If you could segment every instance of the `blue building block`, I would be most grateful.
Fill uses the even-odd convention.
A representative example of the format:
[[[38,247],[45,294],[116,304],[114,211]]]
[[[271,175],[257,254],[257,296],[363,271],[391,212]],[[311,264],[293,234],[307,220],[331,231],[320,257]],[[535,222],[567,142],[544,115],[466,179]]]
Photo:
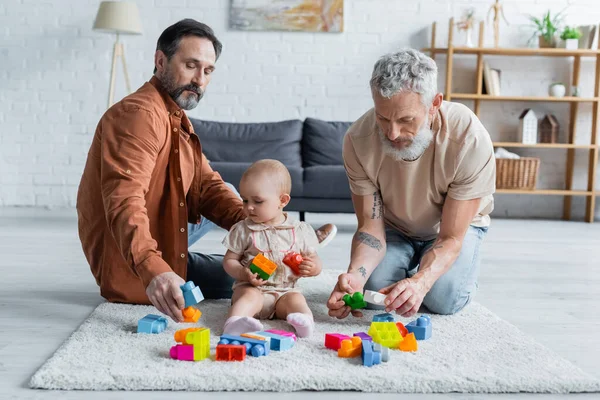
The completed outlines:
[[[375,352],[373,349],[373,343],[370,341],[362,341],[362,350],[361,355],[362,361],[364,366],[372,366],[381,363],[381,352]]]
[[[247,353],[255,357],[265,356],[269,354],[270,348],[266,341],[260,340],[244,337],[224,334],[220,338],[219,344],[245,345],[247,349]]]
[[[204,300],[203,295],[199,287],[195,286],[195,285],[192,281],[188,281],[183,285],[181,285],[181,290],[182,290],[185,302],[185,307],[193,306],[200,302]]]
[[[390,313],[381,313],[383,314],[378,314],[374,316],[372,321],[375,322],[396,322],[395,317]]]
[[[373,343],[373,351],[381,354],[381,361],[384,362],[388,362],[389,360],[390,349],[378,343]]]
[[[432,333],[432,327],[430,317],[427,315],[423,315],[416,319],[418,320],[413,321],[406,325],[406,327],[409,333],[414,333],[417,340],[425,340],[430,338]]]
[[[166,329],[167,325],[167,319],[164,317],[152,314],[149,314],[139,320],[138,323],[137,333],[142,333],[155,334],[160,333]]]
[[[260,331],[262,332],[255,332],[256,335],[260,335],[272,338],[271,341],[270,349],[274,351],[283,351],[291,349],[294,346],[295,342],[293,338],[285,336],[274,334],[275,333]]]

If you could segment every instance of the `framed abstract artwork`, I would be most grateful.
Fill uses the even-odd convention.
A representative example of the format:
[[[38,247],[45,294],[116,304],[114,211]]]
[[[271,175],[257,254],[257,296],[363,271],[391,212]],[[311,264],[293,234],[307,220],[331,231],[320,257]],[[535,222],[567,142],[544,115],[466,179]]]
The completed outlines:
[[[230,27],[235,30],[266,31],[270,30],[279,31],[330,32],[343,32],[343,16],[344,0],[231,0],[230,17]]]

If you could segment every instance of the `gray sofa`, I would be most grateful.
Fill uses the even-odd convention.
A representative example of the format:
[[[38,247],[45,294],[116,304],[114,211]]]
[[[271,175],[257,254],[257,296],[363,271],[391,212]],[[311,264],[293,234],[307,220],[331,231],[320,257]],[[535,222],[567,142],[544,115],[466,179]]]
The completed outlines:
[[[219,172],[225,181],[231,183],[239,190],[239,182],[243,173],[250,164],[257,160],[267,158],[277,159],[286,165],[292,177],[292,198],[285,210],[300,212],[300,217],[303,221],[305,212],[330,213],[353,213],[349,184],[343,167],[342,150],[342,141],[350,122],[329,122],[311,118],[267,123],[229,123],[191,119],[191,121],[202,144],[202,148],[213,169]]]

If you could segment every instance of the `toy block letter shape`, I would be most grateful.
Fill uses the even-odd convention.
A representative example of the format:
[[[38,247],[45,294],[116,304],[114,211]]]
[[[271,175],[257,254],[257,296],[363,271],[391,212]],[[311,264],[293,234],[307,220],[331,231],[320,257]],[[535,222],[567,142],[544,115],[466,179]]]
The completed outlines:
[[[356,332],[358,333],[354,333],[353,336],[357,336],[361,338],[362,341],[372,341],[372,337],[367,334],[368,333],[362,332]]]
[[[410,333],[405,336],[403,341],[399,343],[399,350],[406,352],[416,352],[418,348],[417,339],[416,341],[415,335],[414,333]]]
[[[431,320],[428,315],[423,315],[416,319],[418,320],[413,321],[406,325],[406,327],[409,333],[414,333],[417,340],[425,340],[430,338],[432,333],[432,329]]]
[[[265,336],[270,337],[270,349],[274,351],[283,351],[291,349],[294,345],[295,341],[292,337],[286,336],[281,335],[266,331],[261,331],[253,333],[260,336]]]
[[[353,310],[365,308],[367,304],[366,303],[363,298],[363,294],[359,292],[355,292],[352,296],[348,294],[344,295],[343,298],[344,303],[348,306]]]
[[[378,343],[372,343],[374,353],[375,352],[381,353],[381,358],[382,362],[388,362],[389,360],[390,349],[387,347],[385,347]]]
[[[137,333],[142,333],[155,334],[160,333],[165,330],[167,326],[167,318],[152,314],[149,314],[139,320],[138,323]]]
[[[395,323],[393,322],[372,322],[368,334],[373,337],[373,342],[379,343],[384,346],[390,348],[398,348],[399,344],[403,339]]]
[[[347,339],[351,339],[352,338],[346,335],[335,333],[327,333],[325,336],[325,347],[329,349],[336,350],[340,350],[342,341]]]
[[[194,307],[190,306],[191,307],[187,307],[182,310],[182,314],[184,318],[184,322],[192,322],[194,323],[198,321],[202,314],[202,312]]]
[[[338,357],[349,358],[357,357],[361,355],[362,349],[362,340],[358,337],[355,336],[350,339],[346,339],[342,340],[341,346],[338,350]]]
[[[274,272],[277,268],[277,265],[272,261],[268,259],[262,254],[258,254],[252,261],[250,267],[251,272],[258,274],[259,277],[264,280],[268,280],[269,278]]]
[[[228,345],[220,344],[216,346],[216,361],[244,361],[246,356],[246,347],[242,345]]]
[[[373,317],[373,322],[395,322],[395,318],[392,314],[388,313],[381,313],[383,314],[378,314]]]
[[[184,298],[185,302],[185,307],[189,307],[194,305],[204,300],[204,298],[200,288],[195,285],[192,281],[189,281],[180,287],[183,293]]]
[[[365,290],[364,295],[363,297],[365,302],[378,305],[384,305],[384,301],[386,297],[386,295],[378,292],[367,290]]]
[[[362,341],[362,351],[361,356],[363,365],[371,367],[372,366],[381,363],[381,352],[375,352],[373,349],[373,343],[370,341]]]
[[[179,360],[188,361],[194,361],[194,345],[181,345],[179,344],[170,348],[170,354],[171,358]]]
[[[283,260],[283,263],[289,267],[296,275],[300,275],[300,272],[299,267],[303,260],[303,258],[299,253],[293,252],[288,252],[285,256]]]
[[[259,357],[264,355],[268,355],[270,350],[270,346],[268,342],[264,340],[259,340],[246,337],[231,335],[223,334],[220,339],[219,344],[244,345],[247,349],[247,354],[250,354],[255,357]]]

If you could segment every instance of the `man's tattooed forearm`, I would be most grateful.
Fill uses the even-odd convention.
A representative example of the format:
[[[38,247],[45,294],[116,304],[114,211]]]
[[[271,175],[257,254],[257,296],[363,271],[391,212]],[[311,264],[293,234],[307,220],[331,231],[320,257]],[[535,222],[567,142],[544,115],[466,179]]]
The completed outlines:
[[[364,277],[362,278],[366,278],[366,274],[367,272],[365,268],[363,267],[365,266],[361,266],[358,270],[361,274]]]
[[[383,248],[382,247],[381,241],[372,235],[368,233],[364,232],[358,232],[355,238],[359,243],[363,243],[370,247],[375,249],[379,251]]]
[[[372,214],[371,219],[378,219],[382,218],[383,214],[383,204],[382,199],[380,194],[377,191],[373,193],[373,203]]]

